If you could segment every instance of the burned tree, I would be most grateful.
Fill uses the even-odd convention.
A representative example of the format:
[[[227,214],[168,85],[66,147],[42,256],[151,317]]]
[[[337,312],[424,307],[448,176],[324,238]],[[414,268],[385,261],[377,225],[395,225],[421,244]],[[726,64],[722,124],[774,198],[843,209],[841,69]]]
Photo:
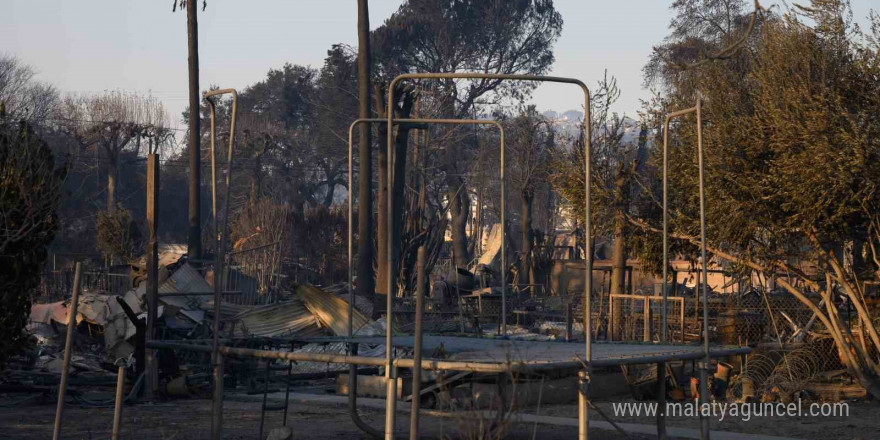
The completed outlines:
[[[529,106],[507,123],[510,176],[513,188],[520,196],[520,223],[522,231],[520,259],[520,272],[530,286],[530,292],[534,295],[538,278],[534,253],[535,239],[535,229],[533,225],[533,210],[536,193],[542,191],[546,193],[549,189],[547,184],[551,163],[556,145],[556,132],[550,121],[539,114],[534,106]]]
[[[117,205],[116,194],[120,160],[125,153],[130,153],[137,157],[148,144],[162,145],[170,138],[170,132],[167,127],[167,116],[161,103],[152,98],[121,92],[111,92],[106,94],[91,96],[69,97],[65,100],[64,109],[67,116],[64,128],[78,143],[82,153],[91,153],[91,157],[84,155],[83,160],[87,162],[92,158],[97,158],[99,169],[106,173],[106,206],[108,211],[114,211]]]
[[[442,72],[471,71],[501,74],[544,74],[554,62],[552,47],[561,32],[562,19],[550,0],[535,0],[511,2],[490,2],[423,0],[408,0],[373,34],[372,49],[380,75],[389,78],[404,72]],[[473,114],[480,98],[493,94],[499,101],[504,97],[520,97],[528,94],[534,85],[483,78],[463,85],[456,80],[445,80],[430,84],[438,111],[437,117],[464,118]],[[470,259],[466,229],[471,206],[462,169],[473,151],[455,142],[442,146],[445,152],[441,160],[441,170],[445,175],[446,196],[450,202],[454,254],[457,266],[466,266]]]

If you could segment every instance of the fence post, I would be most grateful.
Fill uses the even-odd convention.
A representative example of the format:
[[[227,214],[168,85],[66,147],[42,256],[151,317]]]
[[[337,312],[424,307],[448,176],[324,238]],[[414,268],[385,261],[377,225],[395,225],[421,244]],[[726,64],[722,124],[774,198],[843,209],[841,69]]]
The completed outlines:
[[[62,364],[62,369],[57,402],[53,435],[53,440],[60,440],[61,425],[63,417],[64,403],[66,393],[73,339],[76,328],[76,321],[79,295],[81,286],[81,262],[77,262],[75,268],[74,283],[69,314],[68,315],[68,322],[64,353]]]

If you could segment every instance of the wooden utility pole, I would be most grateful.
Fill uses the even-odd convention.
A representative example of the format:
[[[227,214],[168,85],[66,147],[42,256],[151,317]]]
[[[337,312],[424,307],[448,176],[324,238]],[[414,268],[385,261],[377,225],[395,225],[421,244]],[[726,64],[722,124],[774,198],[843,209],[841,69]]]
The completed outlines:
[[[157,240],[159,201],[158,193],[159,187],[159,171],[158,154],[150,153],[147,158],[147,204],[146,208],[149,237],[146,256],[147,276],[146,294],[148,307],[147,320],[147,333],[146,337],[147,341],[156,339],[156,332],[158,305],[158,245]],[[158,392],[158,373],[157,369],[158,363],[155,357],[155,350],[149,349],[146,353],[146,369],[147,391],[150,396],[155,396]]]
[[[361,123],[359,137],[358,213],[357,286],[357,291],[360,296],[373,299],[375,295],[375,282],[373,266],[374,253],[373,249],[373,209],[371,187],[372,183],[372,160],[371,125]],[[370,84],[370,35],[368,5],[368,0],[358,0],[358,76],[357,80],[359,105],[359,118],[372,118],[370,106],[371,101]],[[354,188],[349,188],[350,197],[354,192]]]
[[[199,84],[198,38],[197,17],[197,1],[191,0],[186,2],[187,20],[189,91],[189,143],[188,147],[189,159],[189,192],[188,223],[188,256],[192,259],[200,259],[202,254],[201,243],[200,188],[200,107]]]

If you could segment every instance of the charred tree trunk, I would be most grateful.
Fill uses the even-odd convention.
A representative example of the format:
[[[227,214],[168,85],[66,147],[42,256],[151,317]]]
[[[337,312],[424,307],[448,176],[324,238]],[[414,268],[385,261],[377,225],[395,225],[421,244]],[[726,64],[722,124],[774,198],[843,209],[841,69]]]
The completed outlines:
[[[406,157],[409,129],[399,124],[393,137],[394,169],[388,170],[387,164],[387,145],[381,141],[378,151],[378,199],[377,228],[378,268],[376,288],[376,292],[388,294],[388,271],[387,240],[390,233],[393,246],[391,267],[395,267],[399,251],[400,230],[403,222]],[[413,107],[414,97],[410,90],[397,90],[396,95],[402,99],[402,104],[393,109],[385,109],[383,98],[385,94],[381,89],[376,89],[376,110],[380,118],[385,118],[388,111],[395,111],[395,118],[409,118]],[[392,215],[392,231],[388,231],[388,191],[392,191],[394,211]],[[387,125],[380,123],[378,132],[381,139],[387,139]]]
[[[447,187],[451,217],[452,241],[452,245],[456,266],[466,268],[471,259],[468,247],[468,243],[466,230],[467,222],[470,211],[470,204],[464,180],[458,176],[451,175],[447,177]]]
[[[387,260],[388,250],[386,244],[388,237],[387,210],[388,208],[388,183],[387,150],[384,141],[380,141],[379,144],[377,158],[377,212],[377,236],[376,240],[377,258],[377,266],[375,291],[379,293],[387,294]],[[387,129],[386,124],[378,124],[378,138],[381,140],[387,139]],[[378,92],[377,97],[382,95]],[[382,99],[378,97],[375,99],[379,100]]]
[[[373,265],[374,256],[373,231],[372,227],[373,215],[372,192],[372,151],[371,130],[369,125],[361,125],[359,135],[359,149],[358,206],[357,292],[361,296],[372,300],[375,295],[375,281]],[[370,81],[371,72],[370,51],[368,0],[358,0],[358,76],[357,81],[359,105],[359,118],[367,118],[371,116],[370,102],[371,98]],[[349,188],[350,194],[354,192],[354,188]]]
[[[114,212],[116,207],[115,195],[118,167],[116,158],[111,155],[109,159],[109,166],[107,174],[107,212]]]
[[[528,280],[530,294],[533,298],[536,294],[534,284],[535,276],[534,269],[533,246],[534,242],[532,222],[532,215],[534,196],[532,191],[526,189],[521,192],[521,208],[522,246],[521,250],[522,264],[521,272]]]
[[[200,115],[198,43],[197,12],[197,2],[193,1],[186,2],[187,16],[189,94],[189,138],[188,153],[189,157],[188,232],[187,244],[189,259],[201,259],[201,227],[200,204]]]

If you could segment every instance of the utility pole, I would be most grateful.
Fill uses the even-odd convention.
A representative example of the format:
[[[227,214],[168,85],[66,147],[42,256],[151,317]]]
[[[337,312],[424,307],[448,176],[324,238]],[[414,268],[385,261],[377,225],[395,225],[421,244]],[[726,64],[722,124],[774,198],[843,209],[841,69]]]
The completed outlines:
[[[158,194],[159,186],[159,171],[158,154],[151,152],[147,158],[147,204],[146,209],[149,234],[146,259],[147,277],[146,293],[148,306],[147,321],[147,342],[156,339],[156,332],[158,304],[158,245],[157,240],[159,200]],[[158,394],[158,363],[155,357],[155,350],[149,348],[146,352],[146,374],[147,392],[152,398]]]
[[[202,255],[201,240],[200,191],[200,123],[199,71],[198,48],[197,8],[198,2],[191,0],[186,2],[187,20],[189,91],[189,142],[188,146],[189,160],[189,187],[188,228],[188,258],[193,259],[200,259]]]
[[[358,214],[358,228],[357,291],[360,296],[371,299],[375,298],[375,283],[373,265],[374,254],[373,247],[373,218],[372,189],[372,161],[371,124],[361,124],[359,136]],[[357,81],[359,105],[359,118],[372,118],[370,106],[371,101],[370,84],[371,69],[370,54],[370,32],[368,6],[368,0],[358,0],[358,76]],[[354,188],[349,188],[350,198],[354,192]]]

